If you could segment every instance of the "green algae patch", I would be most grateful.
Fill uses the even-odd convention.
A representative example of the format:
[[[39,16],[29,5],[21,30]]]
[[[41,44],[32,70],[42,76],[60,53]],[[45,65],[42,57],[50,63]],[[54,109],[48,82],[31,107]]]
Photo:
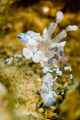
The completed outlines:
[[[79,83],[73,87],[71,91],[70,89],[70,92],[68,92],[66,99],[63,104],[62,109],[62,114],[63,120],[79,120],[80,118],[80,83]]]

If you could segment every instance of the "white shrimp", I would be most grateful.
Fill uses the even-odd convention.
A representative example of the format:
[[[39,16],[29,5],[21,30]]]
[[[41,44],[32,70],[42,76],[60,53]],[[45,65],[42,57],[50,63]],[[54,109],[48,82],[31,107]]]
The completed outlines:
[[[73,31],[78,29],[79,28],[75,25],[70,25],[56,36],[55,38],[51,39],[51,35],[52,35],[57,26],[57,24],[61,22],[63,18],[63,14],[60,10],[56,15],[57,17],[55,24],[54,22],[50,23],[50,25],[48,29],[45,28],[43,31],[43,35],[41,37],[40,33],[37,33],[33,31],[29,31],[25,33],[21,33],[18,37],[21,41],[25,43],[26,47],[24,48],[23,49],[23,54],[21,55],[15,55],[12,57],[8,59],[6,59],[6,61],[3,65],[3,66],[11,62],[11,60],[15,58],[15,57],[19,57],[19,59],[16,64],[17,65],[20,61],[23,58],[27,59],[31,59],[36,63],[40,62],[43,71],[46,75],[44,77],[42,86],[41,87],[40,93],[43,100],[43,103],[47,106],[51,106],[55,105],[56,101],[55,99],[56,93],[54,89],[54,84],[55,80],[61,76],[63,70],[70,70],[70,76],[72,84],[74,84],[72,74],[72,70],[70,66],[65,67],[61,68],[58,67],[57,64],[61,58],[66,59],[64,55],[64,47],[67,41],[61,42],[60,41],[67,36],[67,32],[69,31]],[[51,75],[52,71],[54,73],[58,73],[58,74],[53,80],[53,76]],[[56,67],[56,69],[53,69],[53,67]]]

